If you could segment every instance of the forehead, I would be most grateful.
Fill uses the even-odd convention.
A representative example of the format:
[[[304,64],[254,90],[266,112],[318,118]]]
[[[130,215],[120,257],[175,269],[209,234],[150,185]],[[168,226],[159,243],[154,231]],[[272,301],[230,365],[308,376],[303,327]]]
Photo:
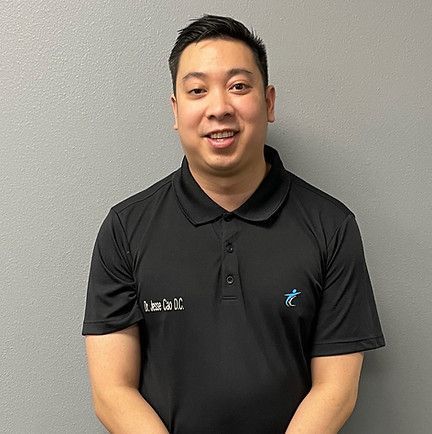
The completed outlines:
[[[259,74],[259,70],[257,66],[253,52],[248,45],[241,41],[228,39],[206,39],[197,43],[191,43],[185,48],[180,57],[177,78],[180,79],[185,75],[191,72],[202,72],[209,74],[221,72],[222,73],[227,70],[237,68],[241,68],[249,70],[254,74]]]

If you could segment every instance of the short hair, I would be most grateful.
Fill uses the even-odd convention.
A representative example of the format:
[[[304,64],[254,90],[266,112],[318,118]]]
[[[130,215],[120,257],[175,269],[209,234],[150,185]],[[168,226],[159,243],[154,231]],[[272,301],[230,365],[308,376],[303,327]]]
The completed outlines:
[[[179,34],[169,57],[169,66],[171,74],[174,94],[176,94],[176,81],[180,57],[185,48],[192,43],[201,41],[207,39],[233,39],[242,41],[252,50],[256,63],[261,73],[265,90],[268,84],[268,73],[266,49],[262,39],[257,36],[252,29],[251,32],[244,24],[229,17],[205,14],[201,18],[193,19],[191,24],[184,28],[178,31]]]

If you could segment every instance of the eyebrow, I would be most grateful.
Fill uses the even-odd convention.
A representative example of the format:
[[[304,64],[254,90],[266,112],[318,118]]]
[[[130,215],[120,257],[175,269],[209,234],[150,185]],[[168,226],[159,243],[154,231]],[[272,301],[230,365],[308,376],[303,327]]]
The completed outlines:
[[[233,68],[229,70],[228,70],[225,75],[227,79],[228,79],[236,75],[244,74],[247,75],[253,76],[253,74],[251,71],[241,68]],[[190,72],[187,74],[182,78],[182,82],[184,82],[192,78],[204,79],[209,75],[203,72],[193,71],[195,72]]]

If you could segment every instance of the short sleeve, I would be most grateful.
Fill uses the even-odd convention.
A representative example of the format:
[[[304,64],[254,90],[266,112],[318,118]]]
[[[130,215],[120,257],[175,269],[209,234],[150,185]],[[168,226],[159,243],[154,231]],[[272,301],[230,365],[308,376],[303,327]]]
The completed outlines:
[[[329,243],[327,251],[327,260],[324,286],[316,324],[315,334],[312,343],[311,356],[335,355],[370,350],[384,346],[385,342],[378,315],[371,283],[366,264],[360,232],[354,215],[350,214],[340,226]]]
[[[123,329],[141,320],[143,315],[139,305],[127,238],[119,217],[115,211],[111,209],[101,226],[98,233],[93,251],[88,281],[87,294],[82,334],[105,334]]]

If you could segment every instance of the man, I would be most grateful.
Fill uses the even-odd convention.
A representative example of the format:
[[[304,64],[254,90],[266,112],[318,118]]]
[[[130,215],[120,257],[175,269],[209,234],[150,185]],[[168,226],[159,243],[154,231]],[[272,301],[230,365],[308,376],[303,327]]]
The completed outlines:
[[[113,433],[233,434],[336,433],[350,416],[356,401],[363,352],[385,345],[378,317],[355,216],[344,204],[285,170],[276,150],[265,144],[268,122],[274,122],[275,87],[268,85],[266,53],[263,43],[242,24],[230,18],[205,15],[181,31],[169,59],[173,82],[172,109],[185,156],[179,169],[147,189],[113,206],[102,224],[95,245],[90,272],[84,328],[94,406],[100,421]]]

